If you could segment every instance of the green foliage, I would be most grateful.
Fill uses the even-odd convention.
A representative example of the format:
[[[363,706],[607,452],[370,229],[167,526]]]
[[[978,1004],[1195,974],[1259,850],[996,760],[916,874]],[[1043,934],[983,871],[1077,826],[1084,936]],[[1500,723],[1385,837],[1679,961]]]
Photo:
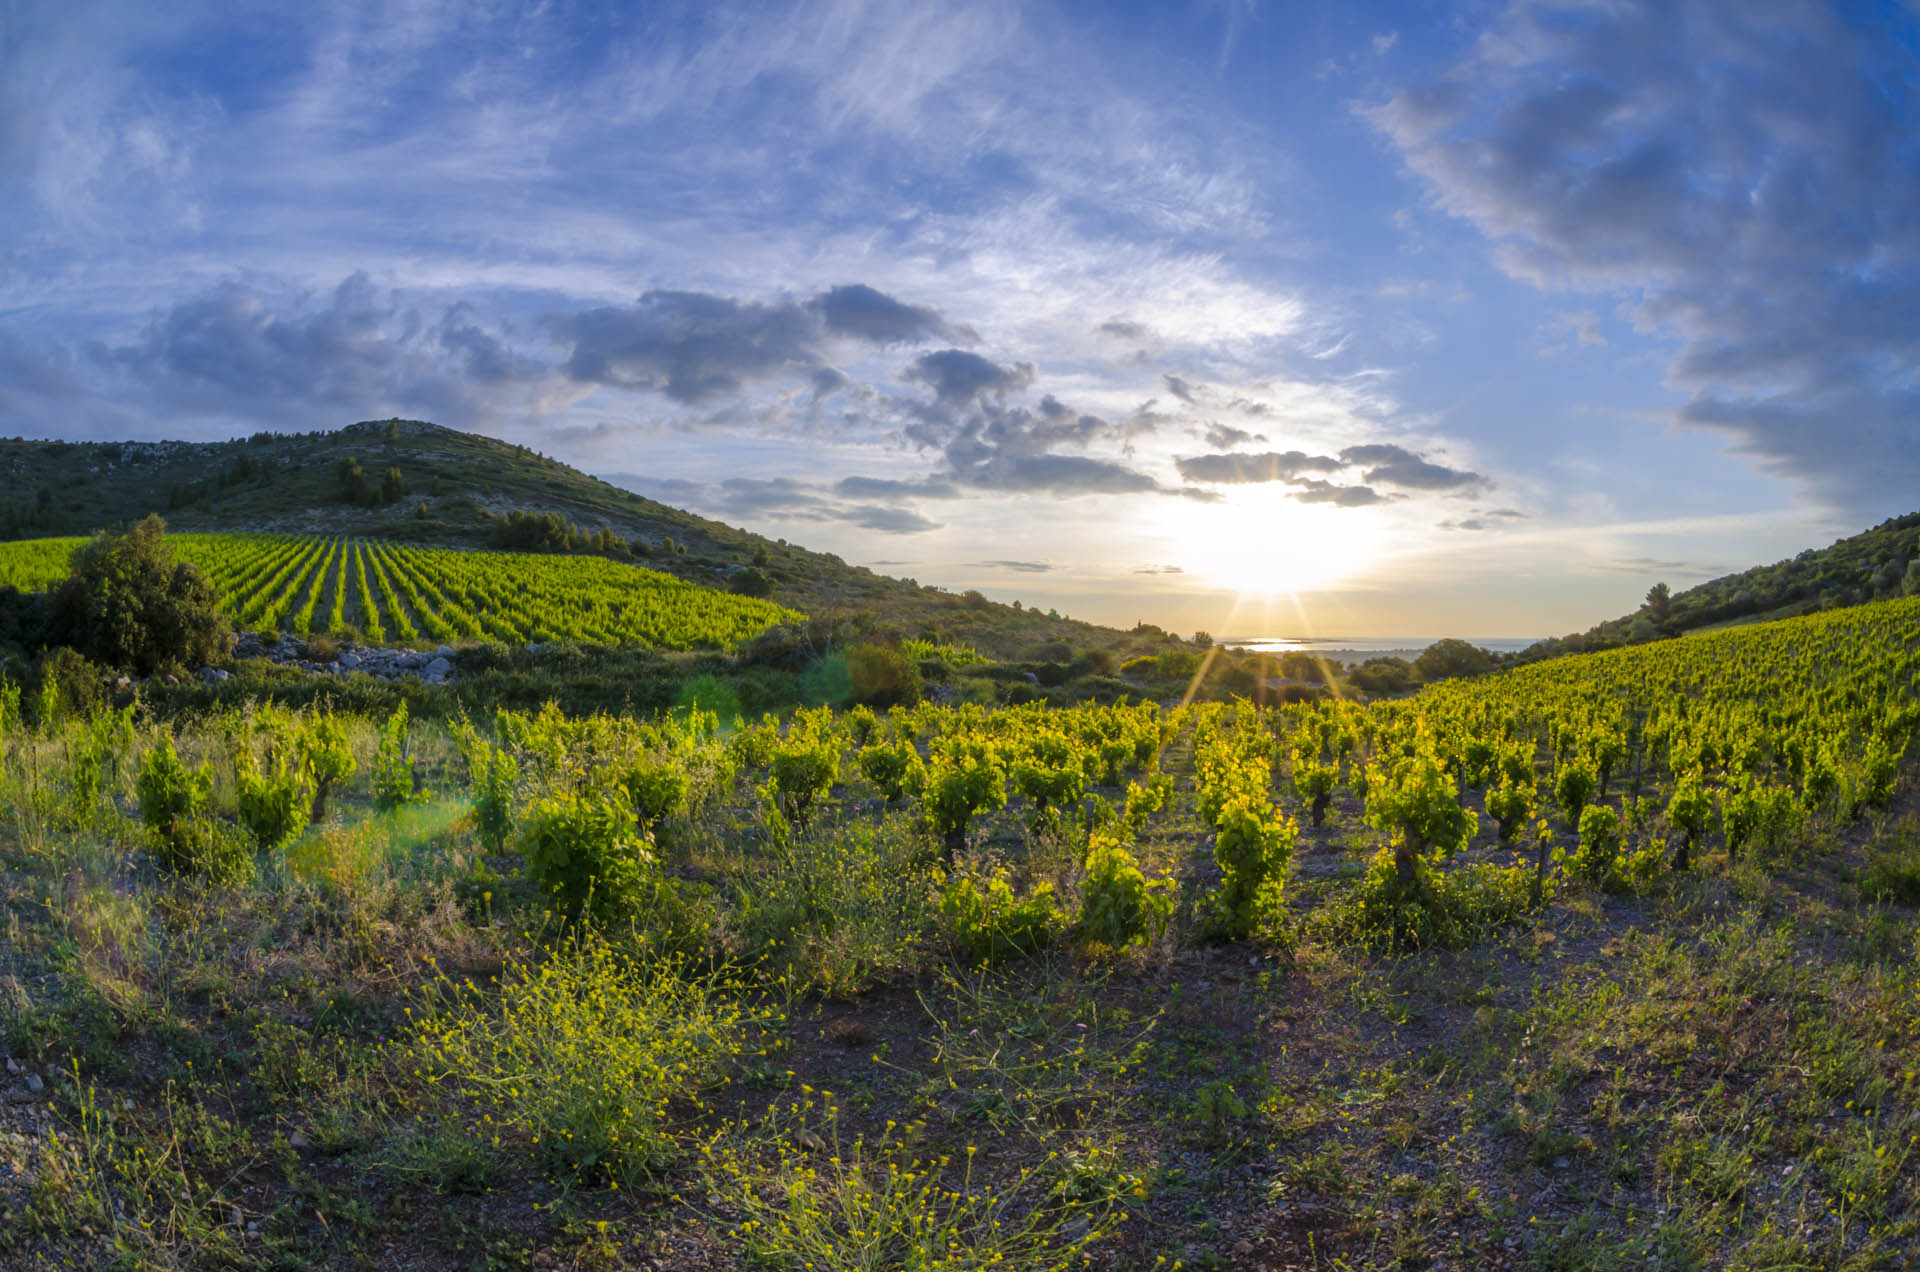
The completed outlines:
[[[375,806],[382,811],[391,811],[416,801],[419,797],[410,754],[408,731],[409,720],[407,706],[403,701],[389,717],[381,732],[373,763],[371,782]]]
[[[1486,798],[1486,809],[1497,825],[1502,843],[1511,842],[1518,830],[1533,818],[1537,810],[1536,790],[1530,785],[1517,783],[1504,778],[1501,784],[1488,792]]]
[[[502,853],[512,833],[514,796],[519,774],[517,760],[508,750],[481,741],[470,752],[470,761],[475,831],[483,846],[492,854]]]
[[[324,821],[326,800],[329,794],[354,773],[356,766],[344,722],[330,712],[320,712],[307,717],[296,730],[294,742],[300,767],[312,785],[314,793],[310,822]]]
[[[1418,863],[1411,882],[1405,881],[1393,851],[1384,849],[1377,853],[1346,903],[1330,907],[1320,924],[1371,949],[1402,951],[1436,946],[1450,948],[1466,945],[1501,926],[1514,922],[1530,909],[1531,873],[1527,868],[1472,865],[1445,873]]]
[[[1594,767],[1583,758],[1573,758],[1561,763],[1554,787],[1555,798],[1569,827],[1577,829],[1584,809],[1597,789],[1598,779]]]
[[[1024,898],[1015,892],[1004,872],[996,871],[983,888],[970,876],[955,874],[941,892],[940,908],[952,931],[955,948],[974,963],[995,963],[1024,957],[1053,944],[1065,927],[1068,919],[1055,901],[1052,884],[1043,882]]]
[[[906,794],[918,791],[924,779],[924,770],[913,744],[905,739],[892,742],[871,742],[860,749],[857,762],[863,776],[883,793],[889,803],[897,802]]]
[[[1002,807],[1006,801],[1006,769],[997,748],[988,740],[970,737],[949,737],[938,740],[933,747],[924,786],[923,807],[929,827],[942,842],[943,851],[950,862],[964,847],[968,827],[974,815]]]
[[[1222,881],[1210,898],[1209,930],[1219,938],[1240,938],[1277,923],[1283,912],[1283,889],[1298,831],[1295,822],[1270,805],[1243,797],[1235,800],[1221,810],[1213,855],[1222,872]]]
[[[235,786],[238,817],[259,850],[269,852],[280,849],[306,829],[313,796],[305,774],[294,759],[278,749],[271,751],[264,771],[250,749],[244,747],[235,754]]]
[[[252,859],[243,843],[217,825],[208,814],[213,781],[209,766],[189,770],[178,754],[171,735],[163,732],[147,753],[135,785],[139,806],[157,866],[172,874],[203,878],[215,884],[238,882],[251,873]]]
[[[1458,803],[1456,786],[1442,763],[1425,747],[1416,747],[1414,753],[1391,761],[1385,772],[1369,780],[1366,801],[1367,822],[1393,838],[1396,866],[1401,876],[1401,892],[1412,889],[1417,862],[1430,855],[1444,860],[1464,848],[1477,829],[1477,817]]]
[[[56,606],[67,626],[69,641],[91,659],[144,676],[169,668],[201,665],[226,659],[230,630],[214,588],[194,565],[175,561],[161,518],[151,515],[126,532],[105,531],[74,550],[71,573],[57,595]]]
[[[1682,846],[1675,860],[1675,868],[1680,870],[1688,869],[1689,853],[1696,847],[1701,836],[1711,824],[1713,805],[1696,775],[1689,774],[1679,781],[1666,808],[1667,821],[1683,834]]]
[[[687,808],[692,790],[690,778],[680,766],[671,762],[637,764],[626,769],[619,780],[634,808],[636,818],[641,829],[651,835],[657,833],[657,828],[664,819]]]
[[[669,963],[641,964],[590,937],[551,951],[542,962],[509,964],[493,992],[443,979],[435,984],[418,1024],[397,1047],[405,1068],[446,1092],[447,1117],[492,1125],[520,1146],[545,1170],[565,1183],[611,1181],[628,1186],[656,1177],[688,1151],[673,1111],[676,1104],[697,1110],[702,1093],[722,1080],[755,1033],[756,1020],[711,984],[684,977]]]
[[[1612,808],[1600,805],[1592,805],[1583,810],[1578,829],[1579,839],[1577,849],[1567,857],[1565,865],[1575,875],[1590,884],[1598,886],[1607,884],[1614,876],[1617,867],[1622,841],[1620,818]]]
[[[517,842],[535,886],[566,919],[604,925],[629,919],[645,896],[654,866],[653,851],[637,830],[631,808],[625,799],[610,799],[598,794],[563,794],[535,802],[524,812]]]
[[[1148,943],[1164,929],[1173,911],[1172,879],[1148,879],[1122,841],[1096,833],[1089,842],[1081,888],[1081,906],[1074,930],[1082,941],[1117,950]]]
[[[1338,779],[1338,764],[1322,763],[1306,752],[1294,751],[1291,761],[1291,773],[1295,792],[1302,801],[1308,804],[1312,827],[1319,828],[1324,824],[1325,815]]]
[[[828,728],[815,728],[796,724],[787,737],[774,747],[771,759],[771,780],[783,814],[802,828],[807,824],[814,804],[828,792],[838,777],[841,748],[838,736]]]

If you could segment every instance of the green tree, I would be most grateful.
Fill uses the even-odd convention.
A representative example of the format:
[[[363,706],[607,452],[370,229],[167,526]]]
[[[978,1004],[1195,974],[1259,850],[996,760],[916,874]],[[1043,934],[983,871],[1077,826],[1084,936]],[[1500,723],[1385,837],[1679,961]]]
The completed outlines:
[[[104,531],[74,550],[70,573],[54,602],[65,626],[67,641],[93,660],[145,676],[167,669],[209,664],[224,659],[229,652],[230,626],[220,609],[218,593],[194,565],[174,561],[162,518],[149,516],[127,531]]]
[[[1645,608],[1656,623],[1665,624],[1669,619],[1671,612],[1671,590],[1666,582],[1658,582],[1648,590],[1645,600]]]

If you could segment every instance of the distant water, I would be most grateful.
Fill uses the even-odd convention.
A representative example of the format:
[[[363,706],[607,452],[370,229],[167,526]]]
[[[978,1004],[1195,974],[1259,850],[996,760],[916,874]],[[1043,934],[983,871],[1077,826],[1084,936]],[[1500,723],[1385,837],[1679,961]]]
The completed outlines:
[[[1263,636],[1265,637],[1223,637],[1218,643],[1236,648],[1278,655],[1293,652],[1305,652],[1348,663],[1379,657],[1399,657],[1411,661],[1439,638],[1389,637],[1380,638]],[[1490,638],[1468,640],[1469,644],[1499,653],[1518,652],[1534,644],[1540,638]]]

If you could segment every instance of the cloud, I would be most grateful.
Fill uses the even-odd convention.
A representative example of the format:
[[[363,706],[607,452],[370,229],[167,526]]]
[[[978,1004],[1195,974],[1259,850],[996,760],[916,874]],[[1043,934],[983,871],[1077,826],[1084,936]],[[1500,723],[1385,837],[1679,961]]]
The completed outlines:
[[[1196,403],[1196,386],[1178,376],[1164,373],[1162,378],[1169,392],[1182,401],[1192,404]]]
[[[838,512],[838,519],[844,520],[866,529],[889,534],[909,534],[926,532],[940,528],[941,523],[932,520],[910,509],[872,505],[857,505]]]
[[[1164,564],[1149,564],[1133,568],[1132,573],[1150,575],[1177,575],[1186,573],[1184,568],[1176,565]]]
[[[855,475],[840,479],[834,486],[835,493],[844,497],[887,500],[914,498],[951,499],[959,497],[959,490],[949,483],[923,479],[910,481],[906,480],[874,478]]]
[[[1370,483],[1384,484],[1426,491],[1450,491],[1482,488],[1487,484],[1487,479],[1475,472],[1450,468],[1429,462],[1405,448],[1389,444],[1371,444],[1344,448],[1339,457],[1346,465],[1365,467],[1364,480]]]
[[[828,331],[879,345],[939,340],[964,345],[977,342],[979,336],[970,328],[950,324],[933,308],[904,303],[861,283],[837,286],[810,301],[808,305],[822,315]]]
[[[1151,339],[1151,332],[1145,325],[1137,322],[1122,320],[1111,320],[1101,324],[1095,329],[1096,333],[1119,340],[1135,342]]]
[[[1644,556],[1636,556],[1584,563],[1589,572],[1637,575],[1662,574],[1689,577],[1711,578],[1720,576],[1729,572],[1729,567],[1717,564],[1706,564]]]
[[[1668,381],[1691,397],[1677,419],[1722,433],[1762,468],[1837,504],[1906,511],[1920,482],[1920,399],[1912,378],[1920,353],[1920,138],[1909,86],[1912,33],[1892,11],[1872,6],[1672,4],[1643,0],[1597,5],[1561,0],[1519,0],[1483,34],[1466,60],[1364,111],[1428,183],[1440,208],[1471,222],[1493,241],[1503,268],[1540,286],[1628,296],[1636,327],[1677,340]]]
[[[989,560],[978,563],[984,567],[1002,569],[1024,573],[1043,573],[1052,571],[1055,567],[1047,563],[1013,560]]]
[[[1176,466],[1185,480],[1230,484],[1292,481],[1308,473],[1333,473],[1349,465],[1341,459],[1331,456],[1312,455],[1295,450],[1283,452],[1211,454],[1177,459]]]
[[[1267,440],[1266,436],[1235,427],[1211,422],[1204,431],[1203,438],[1209,445],[1221,450]]]
[[[807,300],[753,301],[694,291],[652,290],[631,306],[607,306],[548,318],[549,332],[571,348],[565,369],[575,380],[627,389],[650,389],[682,403],[699,406],[740,392],[746,385],[802,374],[814,385],[816,400],[847,385],[847,378],[829,363],[829,343],[836,337],[876,346],[940,339],[976,340],[970,329],[952,326],[933,309],[906,304],[862,284],[836,286]],[[959,359],[976,356],[950,349]]]
[[[1033,363],[1023,362],[1003,367],[981,356],[958,349],[949,349],[922,355],[902,372],[902,379],[923,384],[933,389],[940,404],[950,407],[963,406],[983,396],[998,396],[1024,389],[1033,383],[1036,372]]]
[[[1405,497],[1397,495],[1383,495],[1366,486],[1353,486],[1339,485],[1319,480],[1307,480],[1298,483],[1300,489],[1289,492],[1290,497],[1302,503],[1325,504],[1345,508],[1364,507],[1394,501]]]

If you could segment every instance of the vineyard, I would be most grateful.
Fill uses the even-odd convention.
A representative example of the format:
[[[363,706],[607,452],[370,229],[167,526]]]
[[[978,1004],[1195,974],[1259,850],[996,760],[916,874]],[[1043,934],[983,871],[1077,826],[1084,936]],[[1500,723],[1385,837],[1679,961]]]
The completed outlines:
[[[428,644],[466,640],[539,641],[563,639],[606,644],[638,644],[672,649],[726,648],[796,614],[771,603],[697,587],[660,573],[589,556],[563,556],[424,548],[365,538],[251,534],[182,534],[168,537],[179,558],[197,565],[217,589],[237,625],[244,629],[286,631],[301,636],[354,632],[375,643]],[[70,555],[81,539],[46,539],[0,544],[0,585],[41,591],[65,579]]]
[[[11,1265],[914,1268],[1904,1268],[1920,1242],[1920,818],[1910,808],[1920,709],[1920,598],[1551,661],[1376,703],[860,707],[727,722],[696,709],[654,718],[511,711],[441,722],[253,706],[177,727],[127,710],[78,716],[3,689],[6,952],[0,954],[0,1028],[41,1085],[22,1099],[42,1128],[0,1151],[0,1259]],[[478,555],[329,540],[185,540],[250,623],[446,623],[577,622],[605,634],[641,618],[556,568],[508,594]],[[699,610],[702,633],[766,610]]]

